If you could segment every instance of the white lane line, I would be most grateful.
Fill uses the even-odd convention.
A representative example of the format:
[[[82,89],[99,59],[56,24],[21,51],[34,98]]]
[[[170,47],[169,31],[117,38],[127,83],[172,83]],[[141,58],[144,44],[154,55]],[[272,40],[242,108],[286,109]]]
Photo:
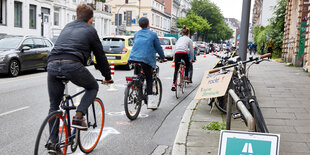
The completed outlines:
[[[30,108],[30,106],[25,106],[27,107],[24,107],[10,111],[0,114],[0,117],[5,115],[19,111]]]

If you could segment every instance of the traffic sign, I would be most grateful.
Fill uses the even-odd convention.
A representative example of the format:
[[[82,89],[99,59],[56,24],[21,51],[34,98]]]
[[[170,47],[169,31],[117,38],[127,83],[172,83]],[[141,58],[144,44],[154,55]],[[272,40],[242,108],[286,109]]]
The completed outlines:
[[[240,131],[222,130],[221,132],[219,145],[219,149],[218,154],[221,155],[279,155],[279,148],[280,136],[279,134],[263,133],[252,132]]]

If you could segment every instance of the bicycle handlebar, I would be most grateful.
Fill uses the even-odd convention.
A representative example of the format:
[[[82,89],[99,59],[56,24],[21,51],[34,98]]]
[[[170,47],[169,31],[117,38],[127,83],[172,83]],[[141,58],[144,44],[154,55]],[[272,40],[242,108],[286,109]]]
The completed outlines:
[[[240,62],[243,64],[245,64],[249,62],[255,61],[259,61],[259,59],[264,59],[262,58],[270,57],[271,55],[271,53],[266,53],[268,54],[265,54],[259,57],[252,59]],[[233,67],[238,65],[238,63],[233,64],[228,66],[225,66],[220,68],[216,68],[208,71],[210,72],[208,73],[213,73],[218,72],[222,69],[225,69]]]

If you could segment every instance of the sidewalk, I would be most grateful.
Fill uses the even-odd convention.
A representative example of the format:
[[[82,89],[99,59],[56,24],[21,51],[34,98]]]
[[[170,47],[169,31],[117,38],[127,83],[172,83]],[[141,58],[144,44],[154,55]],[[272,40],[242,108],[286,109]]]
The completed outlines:
[[[310,74],[303,72],[302,68],[290,67],[286,66],[285,64],[272,61],[273,62],[263,62],[258,65],[253,65],[250,70],[249,74],[249,78],[255,89],[257,98],[267,124],[270,133],[280,134],[280,155],[299,155],[310,154]],[[220,132],[205,130],[202,127],[206,125],[211,121],[216,122],[225,122],[225,115],[221,114],[215,107],[210,114],[210,106],[206,103],[206,99],[199,102],[197,100],[193,100],[187,108],[180,123],[179,128],[172,151],[172,155],[203,155],[207,154],[214,155],[218,154],[218,149]],[[238,130],[247,131],[247,128],[240,119],[236,120],[232,120],[232,130]]]

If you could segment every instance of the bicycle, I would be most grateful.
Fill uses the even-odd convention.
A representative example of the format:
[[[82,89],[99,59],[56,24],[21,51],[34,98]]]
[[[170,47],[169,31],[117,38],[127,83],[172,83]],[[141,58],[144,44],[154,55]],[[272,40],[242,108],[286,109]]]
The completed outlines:
[[[246,69],[248,70],[254,64],[258,64],[264,60],[264,58],[269,57],[271,54],[266,54],[256,58],[250,57],[250,59],[246,61],[233,61],[232,59],[231,65],[218,68],[209,71],[209,73],[212,73],[220,71],[221,74],[225,74],[227,72],[226,69],[234,67],[236,71],[237,76],[233,76],[232,82],[233,88],[229,90],[229,93],[232,97],[236,103],[236,108],[238,111],[238,113],[232,114],[234,119],[238,118],[242,118],[247,126],[252,130],[258,132],[268,133],[269,132],[263,116],[256,98],[254,88],[245,74],[246,72],[245,67],[244,69],[244,64],[251,62],[254,62]],[[229,126],[225,129],[230,129],[230,123],[232,113],[231,112],[231,104],[228,104],[227,109],[227,113],[226,124]]]
[[[133,62],[138,72],[138,74],[133,76],[126,76],[126,81],[128,82],[127,86],[125,90],[124,103],[124,107],[127,118],[131,120],[135,120],[138,116],[140,112],[142,106],[142,102],[147,105],[147,94],[145,82],[146,82],[146,78],[141,66],[139,62]],[[157,65],[156,67],[153,71],[152,78],[153,83],[153,87],[152,92],[153,90],[153,95],[157,96],[158,100],[157,101],[157,108],[151,110],[156,110],[159,106],[161,102],[162,96],[162,85],[161,81],[158,76],[159,72],[159,68]]]
[[[183,61],[179,62],[180,66],[178,71],[177,76],[175,83],[175,93],[177,100],[180,96],[180,92],[181,93],[183,94],[186,91],[184,91],[186,86],[186,82],[184,81],[185,75],[185,67],[186,69],[185,63],[186,62]]]
[[[69,81],[63,76],[56,77],[62,80],[65,85],[65,92],[62,99],[60,106],[60,110],[51,113],[46,117],[41,126],[38,133],[36,140],[34,152],[35,155],[52,154],[66,154],[70,145],[72,153],[76,151],[78,145],[82,152],[87,153],[92,152],[98,143],[102,134],[105,118],[104,113],[105,115],[104,107],[103,103],[101,99],[97,97],[94,102],[89,106],[88,111],[85,115],[88,126],[87,130],[80,130],[76,128],[71,128],[71,122],[70,111],[78,108],[74,104],[73,99],[79,95],[85,92],[85,89],[80,91],[72,96],[68,94],[68,87],[67,85]],[[104,81],[99,79],[95,79],[98,81]]]
[[[226,113],[227,113],[226,106],[227,108],[227,98],[228,92],[226,92],[224,96],[212,98],[208,98],[207,102],[211,107],[211,108],[215,105],[221,112]],[[227,61],[235,56],[235,52],[229,53],[231,52],[226,52],[225,55],[221,56],[222,55],[213,54],[219,59],[213,68],[219,68],[225,66],[229,64],[229,61]],[[237,56],[236,59],[236,61],[240,61],[240,57]],[[235,74],[232,76],[235,77]]]

